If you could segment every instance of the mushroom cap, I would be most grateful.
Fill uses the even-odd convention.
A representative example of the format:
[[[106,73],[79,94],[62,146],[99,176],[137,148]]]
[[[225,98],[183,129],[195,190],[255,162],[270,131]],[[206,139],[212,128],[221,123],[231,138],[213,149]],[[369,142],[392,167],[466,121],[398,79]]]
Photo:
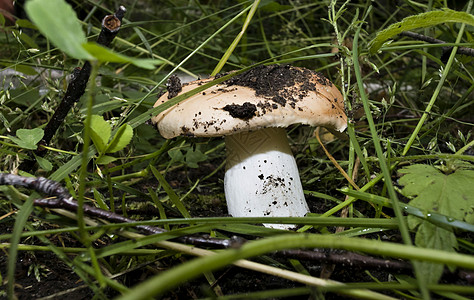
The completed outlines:
[[[152,123],[156,124],[162,136],[169,139],[180,135],[202,137],[208,137],[229,135],[244,131],[254,131],[262,128],[273,127],[286,127],[290,125],[299,123],[314,126],[323,126],[331,130],[342,132],[347,126],[347,118],[344,112],[343,98],[339,90],[326,78],[321,74],[307,69],[285,65],[271,65],[269,66],[259,66],[205,90],[186,99],[152,118]],[[181,93],[189,91],[214,79],[210,78],[203,80],[198,80],[183,85]],[[155,107],[169,100],[167,92],[155,102]]]

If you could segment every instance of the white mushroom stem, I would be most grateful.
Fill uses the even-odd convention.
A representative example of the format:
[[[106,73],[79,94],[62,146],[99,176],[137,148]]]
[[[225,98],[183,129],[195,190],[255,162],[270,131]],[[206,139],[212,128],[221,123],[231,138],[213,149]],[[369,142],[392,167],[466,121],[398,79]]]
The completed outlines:
[[[252,132],[243,132],[232,135],[226,136],[227,160],[227,168],[224,180],[225,194],[229,213],[234,217],[303,217],[310,211],[305,200],[296,162],[291,152],[285,130],[281,128],[267,128]],[[293,228],[295,225],[273,224],[263,224],[268,227],[283,229]]]

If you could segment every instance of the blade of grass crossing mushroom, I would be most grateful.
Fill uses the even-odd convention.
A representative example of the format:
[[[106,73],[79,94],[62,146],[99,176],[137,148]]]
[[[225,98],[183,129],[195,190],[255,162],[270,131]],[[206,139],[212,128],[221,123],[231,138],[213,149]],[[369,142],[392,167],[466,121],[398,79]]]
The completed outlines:
[[[129,125],[135,128],[144,123],[152,117],[172,106],[180,102],[193,95],[203,91],[208,88],[219,83],[231,78],[232,77],[250,69],[250,68],[255,66],[250,66],[238,71],[228,75],[219,78],[211,82],[202,85],[198,87],[187,93],[179,95],[168,101],[159,106],[153,108],[129,121]],[[63,165],[56,171],[47,178],[56,181],[60,181],[63,179],[74,170],[81,165],[82,161],[82,157],[79,155],[74,157],[69,161]],[[88,148],[88,153],[87,153],[89,160],[96,152],[95,148],[92,146]],[[145,95],[143,99],[147,98],[151,94],[151,90],[149,94]],[[114,135],[117,129],[117,128],[112,131],[112,135]]]
[[[161,81],[139,100],[137,104],[134,108],[130,110],[129,115],[133,113],[135,109],[137,109],[143,101],[153,93],[169,76],[182,67],[182,65],[199,51],[210,41],[215,37],[223,30],[228,26],[237,20],[246,12],[252,7],[250,6],[245,8],[228,22],[221,27],[214,33],[210,36],[202,43],[187,56],[177,65],[170,71],[168,75],[164,77]],[[134,128],[148,120],[153,116],[161,112],[161,110],[154,111],[159,107],[155,107],[155,108],[138,116],[128,123]],[[178,96],[171,100],[176,100],[177,102],[171,105],[171,106],[185,99],[187,97],[180,98]],[[196,89],[196,93],[199,93],[198,89]],[[164,110],[169,107],[163,107]],[[204,87],[201,91],[205,89]]]
[[[352,53],[353,57],[354,68],[360,97],[362,101],[366,117],[370,130],[373,142],[385,182],[388,193],[393,204],[394,212],[399,222],[399,228],[403,241],[407,245],[412,245],[411,237],[410,237],[407,224],[403,216],[399,203],[397,195],[394,189],[390,174],[390,170],[385,159],[378,135],[369,105],[369,101],[364,88],[359,62],[358,43],[360,32],[362,28],[362,24],[357,27],[353,42],[353,49]],[[426,287],[426,282],[422,276],[417,262],[413,261],[412,262],[415,274],[420,291],[424,299],[430,299],[429,292]],[[367,12],[371,10],[370,6]]]

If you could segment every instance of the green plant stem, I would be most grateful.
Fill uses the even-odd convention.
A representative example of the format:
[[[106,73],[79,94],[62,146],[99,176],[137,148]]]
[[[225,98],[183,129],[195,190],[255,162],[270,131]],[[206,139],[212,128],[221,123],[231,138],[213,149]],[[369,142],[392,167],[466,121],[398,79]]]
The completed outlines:
[[[472,156],[466,155],[462,155],[465,151],[471,147],[474,147],[474,140],[472,140],[472,141],[468,143],[456,152],[455,155],[464,156],[462,157],[466,156],[470,158],[473,158],[474,161],[474,158]]]
[[[446,79],[450,72],[449,72],[454,61],[458,46],[454,46],[451,52],[448,60],[445,67],[442,72],[441,77],[435,90],[424,112],[409,139],[403,150],[402,155],[406,155],[424,124],[424,123],[429,115],[431,110],[434,105],[443,86]],[[457,44],[460,42],[464,32],[465,24],[466,23],[462,23],[457,36],[456,43]],[[467,12],[469,13],[471,9],[473,1],[471,0],[468,5]]]
[[[392,206],[396,217],[399,222],[399,228],[403,241],[407,245],[412,245],[407,224],[400,207],[397,195],[394,189],[390,174],[390,170],[385,159],[378,134],[376,129],[370,108],[368,98],[365,92],[359,63],[358,42],[361,29],[361,26],[358,26],[353,43],[353,58],[354,68],[359,92],[362,102],[374,145],[385,182],[386,188],[392,202]],[[415,272],[419,287],[424,299],[429,299],[429,292],[426,287],[426,283],[419,268],[418,263],[413,261],[412,263]]]
[[[435,154],[417,155],[406,156],[400,157],[391,157],[391,162],[403,162],[415,160],[441,160],[439,159],[445,160],[456,159],[469,161],[474,162],[474,156],[468,155],[463,155],[461,154],[469,148],[469,147],[474,146],[474,141],[471,142],[459,150],[454,154],[439,153]],[[378,161],[378,158],[374,157],[371,157],[366,160],[371,161]]]
[[[379,282],[363,282],[359,283],[348,283],[343,286],[333,285],[328,285],[320,288],[329,291],[336,291],[342,289],[348,289],[355,288],[375,290],[416,290],[417,286],[413,284],[409,283]],[[431,290],[435,292],[452,292],[470,294],[474,294],[474,287],[472,286],[449,285],[445,284],[429,284],[428,287]]]
[[[242,37],[245,33],[255,13],[260,2],[260,0],[255,0],[251,8],[243,25],[241,30],[232,43],[226,51],[221,59],[218,63],[215,68],[211,74],[211,76],[214,76],[221,71],[222,68],[225,64],[235,49]]]
[[[158,295],[177,286],[181,283],[196,277],[204,272],[218,269],[229,264],[246,258],[253,257],[266,253],[285,249],[302,248],[320,248],[343,249],[355,251],[360,251],[377,255],[382,255],[415,260],[429,261],[436,263],[444,263],[474,270],[474,257],[466,255],[437,250],[364,239],[335,236],[302,234],[297,235],[286,235],[263,239],[244,244],[241,248],[226,250],[214,255],[203,257],[175,267],[138,285],[125,294],[117,299],[123,300],[134,299],[147,299]]]
[[[474,232],[474,225],[453,218],[448,216],[444,215],[431,211],[425,211],[413,206],[404,203],[400,203],[402,209],[406,213],[420,218],[428,221],[438,226],[452,230],[453,227],[459,229]],[[354,191],[347,188],[339,190],[343,193],[352,197],[366,201],[370,203],[374,203],[379,205],[388,207],[392,207],[390,200],[384,197],[371,194],[359,191]]]
[[[77,195],[78,208],[77,211],[77,222],[79,230],[79,234],[81,241],[89,250],[89,254],[94,254],[91,238],[85,228],[84,213],[83,209],[85,196],[86,182],[87,172],[88,174],[87,168],[89,160],[88,150],[91,142],[91,130],[92,108],[94,103],[96,83],[95,82],[98,72],[99,65],[97,61],[91,61],[91,72],[88,84],[88,90],[86,95],[87,111],[86,118],[84,124],[84,129],[83,138],[84,142],[83,147],[81,167],[79,171],[79,187]],[[95,275],[101,287],[106,287],[106,282],[104,276],[101,272],[98,262],[95,255],[92,255],[91,261]]]
[[[77,196],[78,205],[77,218],[79,233],[81,240],[85,245],[89,245],[88,236],[87,232],[85,231],[84,214],[83,208],[84,204],[84,198],[86,185],[87,169],[89,160],[88,151],[90,145],[92,109],[94,102],[95,81],[98,73],[98,61],[91,61],[91,72],[88,84],[88,90],[86,94],[86,99],[87,109],[86,118],[84,122],[83,141],[83,148],[81,158],[81,167],[79,173],[79,186]]]
[[[7,293],[8,299],[15,299],[14,290],[16,260],[18,252],[18,246],[21,236],[21,234],[24,228],[29,216],[33,209],[33,199],[38,196],[35,192],[24,202],[16,218],[11,239],[10,242],[11,246],[9,250],[8,258],[7,285]]]

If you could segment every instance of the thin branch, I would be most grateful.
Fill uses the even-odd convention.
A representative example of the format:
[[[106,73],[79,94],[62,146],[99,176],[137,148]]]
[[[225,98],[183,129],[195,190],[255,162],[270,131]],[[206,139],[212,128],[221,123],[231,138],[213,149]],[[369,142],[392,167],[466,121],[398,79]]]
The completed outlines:
[[[59,208],[76,213],[78,208],[78,204],[66,189],[56,182],[42,177],[27,177],[4,173],[0,173],[0,185],[8,185],[21,186],[32,189],[49,197],[34,200],[34,205],[41,207],[54,208]],[[230,239],[224,239],[212,238],[205,236],[184,236],[172,239],[183,243],[209,247],[226,248],[237,247],[245,241],[239,237],[233,237]],[[134,223],[136,221],[118,214],[88,205],[84,205],[83,208],[85,214],[115,223]],[[136,225],[135,227],[149,234],[155,234],[168,232],[162,228],[146,225]]]
[[[410,269],[411,265],[405,261],[381,259],[345,251],[320,249],[304,250],[294,249],[275,252],[276,255],[280,257],[342,265],[345,267],[359,267],[385,269],[401,270]],[[48,198],[43,198],[34,200],[34,205],[41,207],[52,208],[60,208],[74,213],[77,212],[78,204],[66,189],[57,182],[41,177],[27,177],[4,173],[0,173],[0,185],[9,185],[26,187],[48,196]],[[218,248],[237,248],[244,244],[246,240],[238,236],[234,236],[229,239],[212,238],[206,235],[200,236],[185,236],[173,238],[173,241],[199,246]],[[84,204],[83,208],[86,215],[102,219],[114,223],[135,223],[136,221],[115,213]],[[167,230],[158,227],[146,225],[136,225],[135,227],[148,234],[156,234],[169,232]],[[468,273],[467,277],[473,274]]]
[[[400,35],[412,38],[418,40],[423,41],[434,44],[442,44],[446,43],[445,41],[434,38],[417,33],[409,31],[405,31],[398,34]],[[473,48],[463,47],[458,47],[456,54],[457,53],[458,54],[472,56],[474,57],[474,50]],[[445,46],[447,47],[442,47],[443,51],[442,59],[444,62],[443,57],[447,56],[445,54],[451,52],[452,46]]]

